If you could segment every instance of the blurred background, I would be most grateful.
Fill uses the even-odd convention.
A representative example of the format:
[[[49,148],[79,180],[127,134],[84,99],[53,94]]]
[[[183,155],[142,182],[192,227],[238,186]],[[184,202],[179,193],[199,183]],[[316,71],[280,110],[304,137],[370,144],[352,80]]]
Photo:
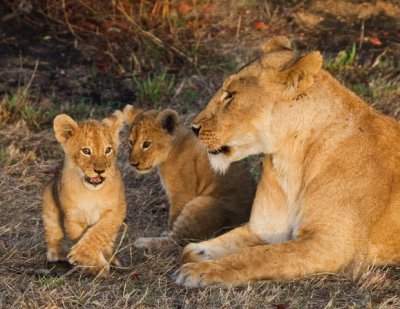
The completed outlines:
[[[398,106],[394,100],[398,96],[400,57],[400,6],[398,0],[351,1],[337,0],[240,0],[236,1],[226,0],[119,0],[2,0],[0,4],[1,17],[0,48],[0,122],[8,123],[24,119],[30,127],[38,127],[49,122],[60,109],[85,117],[88,109],[101,110],[120,107],[128,103],[148,108],[172,106],[184,113],[197,110],[204,105],[226,75],[236,70],[257,55],[257,49],[261,43],[275,35],[286,35],[292,40],[294,48],[302,52],[318,49],[324,54],[326,68],[362,97],[382,111],[398,117]]]

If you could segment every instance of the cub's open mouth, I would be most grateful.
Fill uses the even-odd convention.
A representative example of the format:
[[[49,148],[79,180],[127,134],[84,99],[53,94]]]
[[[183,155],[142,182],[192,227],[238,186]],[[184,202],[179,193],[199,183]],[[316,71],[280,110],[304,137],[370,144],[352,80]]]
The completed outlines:
[[[85,181],[91,184],[92,185],[96,186],[101,184],[104,180],[105,178],[101,176],[90,177],[86,176],[85,177]]]
[[[208,151],[208,153],[213,155],[217,155],[221,153],[226,154],[230,152],[230,150],[229,146],[225,146],[227,145],[223,146],[217,149],[210,151]]]

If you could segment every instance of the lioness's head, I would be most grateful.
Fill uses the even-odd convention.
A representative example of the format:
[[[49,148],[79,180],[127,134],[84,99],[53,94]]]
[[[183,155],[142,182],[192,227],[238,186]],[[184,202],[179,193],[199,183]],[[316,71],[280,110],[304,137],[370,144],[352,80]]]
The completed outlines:
[[[78,123],[69,116],[65,114],[61,114],[55,117],[54,122],[54,129],[56,138],[61,144],[66,155],[65,163],[68,167],[72,167],[78,171],[85,186],[93,190],[101,189],[110,173],[110,168],[114,166],[119,143],[119,132],[123,122],[123,116],[121,112],[117,111],[111,116],[106,118],[101,121],[89,120]]]
[[[129,142],[131,147],[130,164],[140,173],[147,173],[154,167],[163,162],[167,157],[172,147],[177,127],[179,123],[179,116],[174,110],[168,109],[161,111],[152,110],[144,112],[134,108],[128,104],[124,109],[123,113],[127,122],[131,127],[129,138]]]
[[[270,132],[274,126],[280,126],[276,122],[272,121],[281,106],[292,104],[296,99],[306,93],[313,84],[314,78],[320,70],[322,65],[322,59],[319,52],[312,52],[304,57],[300,58],[290,49],[290,43],[286,37],[278,37],[273,39],[263,47],[264,54],[259,58],[251,62],[234,74],[225,79],[222,86],[211,99],[205,109],[198,114],[193,121],[192,128],[205,146],[208,151],[212,167],[223,172],[231,162],[236,161],[253,154],[262,153],[272,153],[273,143]]]

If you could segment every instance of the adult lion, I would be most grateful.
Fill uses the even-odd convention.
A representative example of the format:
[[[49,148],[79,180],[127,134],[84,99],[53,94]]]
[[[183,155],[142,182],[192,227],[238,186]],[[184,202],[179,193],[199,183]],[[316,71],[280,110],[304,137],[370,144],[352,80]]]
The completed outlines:
[[[277,37],[264,47],[264,55],[227,78],[203,111],[194,119],[193,128],[207,149],[213,166],[224,171],[230,163],[256,153],[265,153],[262,178],[258,186],[249,223],[217,238],[196,244],[190,244],[184,249],[181,268],[176,279],[177,283],[191,287],[218,282],[225,285],[240,284],[263,279],[288,279],[319,272],[338,272],[356,264],[370,263],[383,264],[400,262],[400,126],[396,121],[375,111],[321,68],[322,58],[319,52],[312,52],[300,59],[290,48],[290,43],[285,37]]]

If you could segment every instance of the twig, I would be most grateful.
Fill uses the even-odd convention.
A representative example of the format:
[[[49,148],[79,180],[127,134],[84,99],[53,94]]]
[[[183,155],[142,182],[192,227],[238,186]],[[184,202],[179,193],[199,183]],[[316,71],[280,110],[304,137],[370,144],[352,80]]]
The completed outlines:
[[[376,58],[372,65],[371,64],[371,68],[374,68],[379,65],[380,62],[382,57],[387,53],[387,49],[385,48]]]
[[[239,39],[240,29],[241,27],[242,15],[239,15],[239,16],[236,29],[236,39]]]
[[[72,25],[69,22],[66,10],[66,7],[65,0],[62,0],[62,5],[65,19],[67,26],[69,30],[76,38],[81,39],[75,32],[73,29]]]
[[[119,70],[120,75],[121,74],[125,74],[126,72],[124,68],[123,67],[112,53],[108,51],[106,51],[105,54],[108,55],[117,66]]]
[[[127,230],[127,225],[124,221],[123,224],[123,231],[118,245],[114,252],[114,254],[110,257],[109,261],[111,261],[116,255],[119,250],[120,246],[121,248],[122,243],[125,238]]]
[[[361,49],[363,44],[364,38],[364,27],[365,21],[364,19],[362,20],[361,29],[360,40],[359,45],[359,49]]]
[[[27,95],[27,93],[29,90],[34,79],[36,75],[37,67],[38,69],[39,60],[37,59],[35,63],[35,65],[33,71],[33,72],[27,85],[25,86],[23,91],[24,95]]]
[[[184,53],[172,45],[169,44],[163,41],[159,38],[153,34],[143,29],[135,22],[133,18],[126,13],[124,9],[117,5],[116,6],[116,7],[125,17],[132,25],[134,29],[135,30],[143,37],[153,42],[155,45],[160,47],[166,50],[170,50],[178,56],[183,59],[189,63],[193,65],[195,65],[193,59],[188,56]]]

